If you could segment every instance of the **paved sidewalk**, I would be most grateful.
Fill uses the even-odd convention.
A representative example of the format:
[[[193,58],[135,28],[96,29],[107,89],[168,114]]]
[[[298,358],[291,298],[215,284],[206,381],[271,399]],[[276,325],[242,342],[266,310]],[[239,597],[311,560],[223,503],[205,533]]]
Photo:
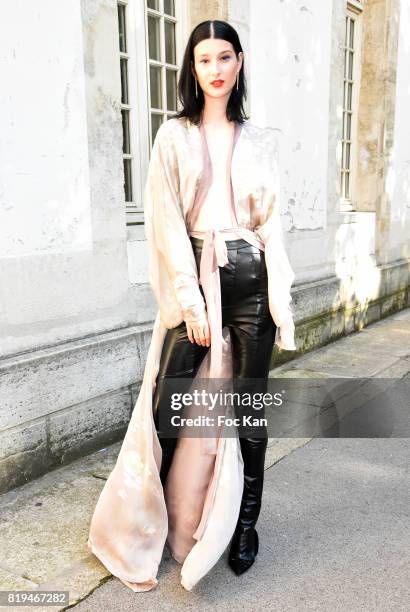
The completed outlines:
[[[186,592],[180,584],[179,565],[171,559],[166,547],[159,572],[159,586],[149,593],[134,593],[117,580],[85,548],[89,523],[96,500],[118,454],[120,443],[63,467],[0,497],[0,590],[37,589],[70,591],[70,604],[81,610],[119,609],[172,610],[180,606],[202,610],[254,610],[262,607],[276,611],[381,610],[409,610],[410,578],[409,439],[303,439],[273,439],[267,451],[263,509],[259,520],[260,552],[254,567],[241,577],[236,577],[226,564],[227,552],[192,592]],[[271,375],[307,377],[330,376],[405,378],[410,376],[410,308],[327,346],[296,359],[274,370]],[[36,610],[57,610],[63,608],[35,607]],[[15,607],[20,610],[33,608]]]

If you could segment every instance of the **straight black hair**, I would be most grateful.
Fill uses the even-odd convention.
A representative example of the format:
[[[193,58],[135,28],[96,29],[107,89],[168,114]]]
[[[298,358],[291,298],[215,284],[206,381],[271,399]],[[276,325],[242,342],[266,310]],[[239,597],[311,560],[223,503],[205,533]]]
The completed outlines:
[[[198,98],[195,93],[195,78],[192,73],[191,64],[194,65],[194,47],[204,39],[213,38],[222,39],[232,44],[237,57],[242,48],[237,32],[228,22],[217,20],[208,20],[200,23],[196,26],[189,37],[185,51],[178,84],[178,96],[183,108],[175,117],[179,118],[186,117],[194,124],[199,124],[205,100],[202,89],[198,86]],[[238,76],[238,91],[235,84],[231,92],[226,111],[227,119],[241,124],[248,118],[244,113],[243,102],[246,97],[246,85],[244,69],[244,60]]]

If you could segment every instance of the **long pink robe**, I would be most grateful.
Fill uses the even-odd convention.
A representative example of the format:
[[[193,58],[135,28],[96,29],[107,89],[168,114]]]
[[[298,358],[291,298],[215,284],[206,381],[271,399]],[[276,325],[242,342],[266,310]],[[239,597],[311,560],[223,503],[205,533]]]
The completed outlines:
[[[87,545],[112,574],[136,592],[149,590],[156,586],[158,569],[166,540],[174,557],[181,565],[181,585],[189,591],[213,567],[229,544],[237,522],[243,490],[243,463],[238,439],[222,435],[212,438],[179,438],[164,490],[160,481],[161,450],[152,415],[152,400],[166,330],[186,321],[198,321],[207,315],[211,329],[211,348],[207,353],[192,384],[193,389],[197,380],[209,378],[230,379],[232,375],[232,358],[229,330],[221,326],[219,267],[227,261],[223,232],[211,230],[205,233],[199,280],[189,235],[198,235],[192,229],[198,211],[212,179],[212,167],[203,128],[182,119],[171,119],[160,127],[153,147],[144,198],[146,232],[150,255],[150,283],[160,306],[155,321],[141,388],[117,461],[101,492],[91,522]],[[295,350],[293,316],[290,291],[294,276],[284,248],[279,213],[279,181],[273,133],[246,122],[242,126],[236,125],[229,160],[231,171],[232,216],[238,236],[264,249],[268,273],[270,310],[277,327],[275,343],[280,349]],[[198,288],[201,281],[206,299],[206,304]],[[247,167],[248,176],[239,173],[242,167]]]

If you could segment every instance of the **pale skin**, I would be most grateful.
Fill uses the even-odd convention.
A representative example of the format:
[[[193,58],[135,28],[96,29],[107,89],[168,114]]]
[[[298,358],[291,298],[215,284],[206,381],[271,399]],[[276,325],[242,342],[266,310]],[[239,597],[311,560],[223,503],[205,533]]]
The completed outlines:
[[[194,47],[194,63],[191,62],[191,69],[198,82],[198,88],[202,89],[204,95],[203,124],[206,131],[209,147],[217,147],[221,139],[231,138],[233,126],[226,116],[226,110],[231,91],[236,85],[236,78],[242,66],[243,58],[243,53],[239,52],[238,57],[231,43],[222,39],[210,38],[202,41]],[[210,327],[207,319],[194,324],[186,322],[187,334],[191,343],[209,347],[211,343]],[[216,87],[211,83],[216,80],[223,80],[222,86]]]

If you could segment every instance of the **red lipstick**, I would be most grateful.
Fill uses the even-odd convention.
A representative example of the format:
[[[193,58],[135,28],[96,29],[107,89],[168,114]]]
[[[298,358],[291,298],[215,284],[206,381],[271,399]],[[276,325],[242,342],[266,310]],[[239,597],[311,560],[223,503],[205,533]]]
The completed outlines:
[[[216,80],[210,83],[215,87],[221,87],[223,85],[224,81],[222,80]]]

